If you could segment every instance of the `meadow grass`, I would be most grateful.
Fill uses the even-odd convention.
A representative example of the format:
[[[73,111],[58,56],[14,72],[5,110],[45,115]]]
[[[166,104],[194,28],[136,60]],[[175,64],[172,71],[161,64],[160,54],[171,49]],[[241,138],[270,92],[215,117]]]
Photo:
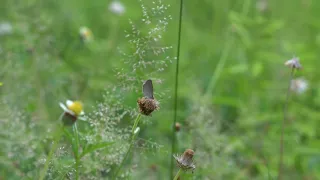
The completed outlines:
[[[320,2],[312,0],[248,0],[184,1],[182,12],[181,37],[177,35],[179,25],[180,1],[158,0],[154,2],[145,0],[119,1],[123,6],[110,1],[58,0],[39,1],[35,0],[21,1],[2,0],[0,4],[0,159],[0,179],[171,179],[179,171],[181,179],[276,179],[280,173],[282,179],[319,179],[320,157],[319,151],[320,101],[318,61],[320,42],[319,10]],[[151,116],[140,116],[137,101],[142,96],[142,83],[148,79],[153,80],[154,96],[159,102],[160,109],[153,112]],[[58,106],[60,102],[64,103],[67,99],[82,101],[85,116],[77,116],[74,124],[63,127],[59,116],[65,111]],[[172,153],[179,154],[190,148],[194,150],[195,169],[193,173],[180,171],[179,167],[171,165],[174,160]],[[297,55],[303,67],[292,79],[284,63]],[[285,118],[283,122],[283,105],[288,103],[286,96],[290,91],[290,104],[285,111]],[[180,124],[179,131],[173,130],[174,118]],[[179,54],[179,76],[176,75],[177,52]],[[178,37],[182,45],[178,49]],[[173,131],[175,135],[174,145],[172,139]],[[140,132],[134,134],[137,126]],[[139,123],[134,123],[139,116]],[[175,92],[176,81],[178,86]]]

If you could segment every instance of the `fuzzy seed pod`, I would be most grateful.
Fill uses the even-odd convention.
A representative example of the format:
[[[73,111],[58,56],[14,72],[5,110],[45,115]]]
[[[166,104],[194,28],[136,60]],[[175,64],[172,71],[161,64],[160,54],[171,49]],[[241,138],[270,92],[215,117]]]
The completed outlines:
[[[176,121],[175,128],[176,132],[179,132],[181,128],[181,124],[177,122]]]
[[[139,110],[141,114],[148,116],[152,114],[151,113],[155,110],[158,110],[159,108],[158,103],[155,99],[145,98],[147,97],[143,97],[139,99],[138,100]]]
[[[193,170],[196,168],[193,162],[194,151],[191,149],[186,149],[184,153],[182,154],[184,155],[174,155],[174,157],[177,163],[177,166],[182,169],[186,171],[189,170],[195,171]]]

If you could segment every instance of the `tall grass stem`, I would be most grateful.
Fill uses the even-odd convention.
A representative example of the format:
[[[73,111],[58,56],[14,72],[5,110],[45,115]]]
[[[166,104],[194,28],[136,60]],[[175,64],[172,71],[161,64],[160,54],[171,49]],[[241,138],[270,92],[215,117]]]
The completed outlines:
[[[75,155],[74,153],[75,161],[76,176],[76,180],[79,180],[79,168],[80,164],[79,151],[79,136],[77,127],[77,123],[75,123],[73,127],[74,135],[76,144],[75,153],[74,151]]]
[[[292,81],[294,74],[294,68],[292,68],[290,76],[289,83],[287,90],[287,94],[285,104],[284,103],[283,119],[281,128],[280,145],[280,152],[279,163],[278,176],[278,180],[280,180],[282,179],[283,167],[283,162],[284,144],[284,133],[286,122],[288,111],[288,106],[290,94],[291,81]]]
[[[136,119],[135,119],[133,127],[132,126],[131,138],[129,147],[121,163],[120,164],[120,165],[114,174],[112,179],[116,179],[116,178],[121,170],[125,162],[128,157],[134,143],[135,138],[136,136],[134,132],[135,130],[138,126],[139,122],[141,118],[141,114],[139,113]]]
[[[172,128],[172,135],[171,156],[171,160],[169,174],[170,179],[174,178],[173,177],[174,169],[174,164],[173,157],[175,150],[176,139],[175,130],[175,125],[177,121],[177,116],[178,98],[178,89],[179,71],[180,52],[181,46],[182,26],[183,8],[183,0],[180,0],[179,9],[179,18],[178,31],[177,50],[177,56],[176,54],[177,60],[176,64],[175,79],[175,85],[174,104],[174,114]]]

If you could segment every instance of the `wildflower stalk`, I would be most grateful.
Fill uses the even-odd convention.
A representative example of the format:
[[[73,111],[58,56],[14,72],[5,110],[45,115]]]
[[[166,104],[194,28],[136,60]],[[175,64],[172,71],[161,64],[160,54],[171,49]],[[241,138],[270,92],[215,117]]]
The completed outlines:
[[[74,155],[75,159],[75,163],[76,175],[76,179],[78,180],[79,178],[79,168],[80,164],[79,151],[79,138],[77,126],[77,123],[75,123],[73,127],[74,134],[75,140],[75,147],[76,145]]]
[[[182,36],[181,34],[182,26],[183,0],[180,0],[179,13],[179,20],[178,33],[177,52],[177,59],[175,77],[175,88],[174,107],[174,118],[172,126],[172,139],[171,152],[171,156],[173,156],[175,151],[176,137],[175,130],[175,126],[177,119],[178,94],[178,90],[179,64],[180,55],[181,37]],[[173,178],[174,168],[174,162],[172,158],[171,159],[171,170],[168,172],[170,173],[169,176],[171,180]]]
[[[121,169],[123,166],[132,148],[135,138],[136,137],[134,131],[135,133],[135,130],[138,126],[139,122],[141,118],[141,115],[140,112],[134,122],[134,124],[132,128],[131,138],[129,147],[125,155],[125,156],[122,161],[119,167],[114,174],[113,178],[111,179],[115,179],[121,170]]]
[[[290,95],[290,90],[291,82],[293,78],[294,74],[294,71],[295,67],[292,67],[290,76],[289,83],[287,90],[287,94],[286,99],[284,106],[283,118],[281,130],[280,143],[280,154],[279,163],[278,176],[278,180],[280,180],[282,179],[283,161],[284,143],[284,131],[286,123],[288,108],[289,99]]]
[[[43,169],[40,173],[39,180],[43,180],[45,177],[49,167],[49,164],[51,160],[54,153],[58,147],[59,142],[61,137],[62,137],[63,133],[62,134],[61,128],[58,128],[58,130],[55,135],[53,142],[53,144],[51,148],[47,158]],[[60,115],[58,122],[61,122],[62,118],[64,115],[64,113],[61,114],[63,115]]]
[[[179,168],[179,169],[173,180],[178,180],[179,177],[181,172],[181,168]]]
[[[132,138],[136,137],[134,136],[134,132],[138,125],[141,118],[141,115],[140,112],[134,122],[134,124],[132,128],[131,135],[132,133]]]

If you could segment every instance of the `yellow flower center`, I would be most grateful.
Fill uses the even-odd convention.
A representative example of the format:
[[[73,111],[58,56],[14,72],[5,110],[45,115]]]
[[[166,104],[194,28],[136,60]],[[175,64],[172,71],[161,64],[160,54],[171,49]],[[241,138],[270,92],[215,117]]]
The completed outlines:
[[[86,38],[90,38],[91,36],[91,34],[90,30],[86,30],[84,33],[84,35]]]
[[[83,106],[81,102],[79,101],[75,101],[70,105],[69,104],[68,109],[75,113],[75,115],[79,115],[82,111],[83,110]]]

